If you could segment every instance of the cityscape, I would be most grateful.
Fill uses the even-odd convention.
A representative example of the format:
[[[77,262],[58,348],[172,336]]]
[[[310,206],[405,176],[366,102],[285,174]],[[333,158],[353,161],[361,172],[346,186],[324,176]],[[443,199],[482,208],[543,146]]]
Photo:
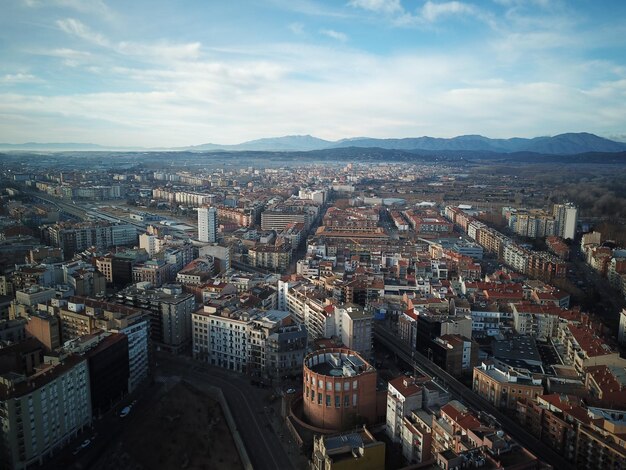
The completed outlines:
[[[5,470],[222,470],[626,469],[626,72],[620,2],[607,2],[612,12],[581,2],[498,0],[492,2],[379,0],[264,2],[124,2],[95,0],[19,0],[4,7],[0,75],[0,223],[0,469]]]

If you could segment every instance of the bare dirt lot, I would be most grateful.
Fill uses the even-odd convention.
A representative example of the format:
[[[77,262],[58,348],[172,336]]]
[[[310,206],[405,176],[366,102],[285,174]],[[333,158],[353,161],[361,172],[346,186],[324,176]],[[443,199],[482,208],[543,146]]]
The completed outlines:
[[[162,395],[153,407],[146,411],[131,417],[125,430],[92,468],[96,470],[158,470],[181,469],[198,470],[243,469],[232,437],[219,404],[206,395],[185,382],[181,382]]]

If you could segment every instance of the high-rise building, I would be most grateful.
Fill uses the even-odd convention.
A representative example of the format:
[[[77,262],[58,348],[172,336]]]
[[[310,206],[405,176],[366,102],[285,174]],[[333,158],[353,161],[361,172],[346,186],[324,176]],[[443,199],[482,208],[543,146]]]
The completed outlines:
[[[565,239],[574,239],[575,237],[578,218],[578,211],[577,207],[570,203],[563,204],[555,204],[553,207],[553,214],[556,221],[556,230],[558,235]]]
[[[622,345],[626,345],[626,308],[623,308],[620,313],[620,317],[618,333],[618,342]]]
[[[198,239],[203,242],[216,243],[217,241],[217,234],[218,230],[217,223],[217,209],[214,207],[203,207],[198,209]]]

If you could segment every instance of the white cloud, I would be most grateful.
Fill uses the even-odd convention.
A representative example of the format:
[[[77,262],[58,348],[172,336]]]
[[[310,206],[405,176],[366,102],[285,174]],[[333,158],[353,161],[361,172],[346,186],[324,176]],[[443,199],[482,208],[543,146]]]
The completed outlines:
[[[67,19],[57,20],[56,24],[61,30],[70,35],[72,35],[94,44],[105,47],[110,47],[111,45],[110,41],[103,35],[92,30],[87,26],[78,20],[73,18],[65,18]]]
[[[27,83],[32,82],[41,81],[37,77],[31,74],[18,72],[13,74],[6,74],[0,78],[0,83],[11,84]]]
[[[491,15],[473,5],[458,1],[436,2],[428,0],[421,7],[412,12],[405,9],[399,0],[350,0],[349,5],[376,13],[381,13],[392,19],[393,24],[397,26],[425,26],[429,24],[434,23],[444,17],[451,16],[471,16],[483,21],[493,27],[495,24]]]
[[[387,14],[400,13],[404,11],[400,0],[350,0],[348,5],[355,7],[360,8],[371,11],[385,13]]]
[[[68,34],[79,38],[89,43],[97,45],[114,51],[122,55],[131,56],[145,60],[171,61],[174,60],[196,60],[200,55],[202,45],[198,42],[175,44],[162,41],[150,44],[124,41],[114,42],[102,34],[93,30],[78,20],[71,18],[61,20],[57,20],[57,24],[61,30]],[[70,51],[70,49],[65,49],[65,51]]]
[[[331,29],[323,29],[319,31],[322,34],[333,39],[337,40],[341,42],[345,42],[348,40],[348,36],[345,33],[336,31]]]
[[[456,15],[472,15],[476,13],[474,7],[465,3],[454,1],[440,3],[436,3],[428,0],[423,6],[421,10],[421,17],[425,20],[431,22],[437,21],[441,16]]]
[[[301,35],[304,34],[304,26],[303,24],[298,22],[293,22],[295,23],[291,23],[288,25],[288,29],[293,33],[297,35]]]
[[[23,4],[30,8],[57,7],[70,9],[82,13],[88,13],[92,15],[109,19],[113,18],[114,15],[112,11],[104,1],[100,0],[23,0]]]
[[[552,133],[585,130],[606,135],[623,133],[623,117],[626,113],[625,81],[618,79],[587,86],[581,83],[561,84],[549,78],[512,82],[498,75],[499,65],[465,55],[426,55],[413,52],[384,57],[348,49],[295,44],[259,44],[247,48],[248,57],[225,52],[211,60],[191,54],[187,60],[154,61],[148,70],[123,64],[97,71],[108,80],[125,83],[126,87],[145,90],[141,92],[110,92],[48,96],[0,93],[0,108],[4,114],[0,140],[49,140],[63,134],[64,139],[143,146],[179,146],[212,142],[228,144],[271,135],[312,133],[324,138],[335,139],[360,135],[391,137],[430,135],[443,137],[469,133],[479,133],[499,137],[544,135],[548,128]],[[573,65],[563,61],[558,64],[564,74],[577,75]],[[33,122],[28,126],[8,116],[18,115]],[[600,63],[593,66],[608,68],[613,65]]]
[[[167,61],[172,60],[195,60],[200,56],[201,44],[197,42],[182,44],[171,44],[164,42],[153,44],[147,44],[128,42],[121,42],[115,45],[115,50],[121,54],[139,57],[150,58]]]

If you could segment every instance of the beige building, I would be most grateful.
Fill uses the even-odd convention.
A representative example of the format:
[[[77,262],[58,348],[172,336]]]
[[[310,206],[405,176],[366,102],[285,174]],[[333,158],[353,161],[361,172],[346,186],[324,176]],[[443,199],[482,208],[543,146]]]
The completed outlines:
[[[47,350],[50,351],[55,349],[60,346],[61,342],[60,333],[60,323],[58,317],[45,313],[33,313],[28,318],[28,322],[25,328],[28,335],[37,339],[44,344]]]
[[[579,425],[576,442],[576,462],[577,468],[612,469],[626,469],[626,441],[624,437],[626,433],[626,422],[623,411],[594,408],[588,408],[588,414],[590,419],[586,425]]]
[[[473,390],[496,407],[515,410],[517,406],[517,399],[523,399],[532,400],[537,396],[543,394],[543,388],[541,380],[514,370],[507,370],[490,362],[483,362],[481,365],[474,368],[473,377]]]
[[[248,250],[248,262],[251,266],[256,267],[265,268],[281,272],[287,270],[291,261],[292,250],[290,243],[285,243],[281,245],[258,245]]]

